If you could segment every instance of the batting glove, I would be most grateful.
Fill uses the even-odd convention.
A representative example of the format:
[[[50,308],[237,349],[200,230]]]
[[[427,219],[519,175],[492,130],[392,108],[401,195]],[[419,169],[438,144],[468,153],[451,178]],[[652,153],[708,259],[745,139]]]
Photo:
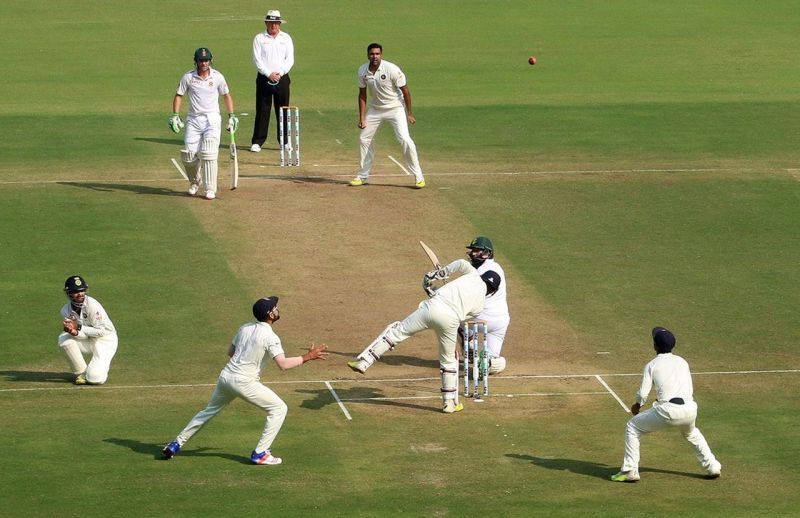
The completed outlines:
[[[448,277],[447,273],[445,268],[439,268],[439,269],[426,273],[426,277],[432,281],[438,280],[445,281]]]
[[[227,126],[227,131],[234,133],[238,130],[239,120],[235,115],[236,114],[233,113],[229,114],[229,118]]]
[[[185,125],[181,119],[178,113],[174,113],[168,120],[168,125],[171,130],[175,133],[180,133],[181,129],[185,127]]]

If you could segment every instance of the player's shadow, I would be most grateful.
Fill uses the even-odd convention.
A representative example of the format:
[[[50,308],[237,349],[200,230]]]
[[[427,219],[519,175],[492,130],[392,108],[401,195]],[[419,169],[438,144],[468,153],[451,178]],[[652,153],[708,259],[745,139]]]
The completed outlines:
[[[163,444],[148,443],[137,440],[112,437],[112,438],[103,439],[104,442],[127,448],[135,453],[145,455],[152,456],[154,460],[165,460],[162,454]],[[198,448],[194,449],[183,449],[177,454],[181,457],[218,457],[243,464],[250,464],[250,458],[243,456],[226,453],[217,452],[211,448]]]
[[[173,196],[186,196],[185,191],[178,191],[162,187],[147,186],[143,185],[129,184],[99,183],[65,182],[57,182],[61,185],[76,187],[102,192],[125,191],[146,195]]]
[[[610,465],[581,460],[564,458],[549,458],[523,454],[516,454],[508,453],[505,456],[510,458],[529,461],[536,466],[552,470],[563,471],[599,478],[606,480],[619,470]]]
[[[134,137],[133,140],[137,141],[148,142],[173,146],[184,146],[184,139],[176,137],[177,138],[167,138],[145,137]]]
[[[336,393],[342,403],[346,407],[352,404],[363,404],[389,406],[394,407],[426,411],[441,412],[440,408],[409,403],[396,400],[382,399],[377,399],[385,396],[382,390],[369,387],[353,387],[345,389],[336,389]],[[305,400],[301,405],[302,408],[318,409],[328,405],[338,403],[329,390],[297,390],[298,393],[315,394],[315,398],[311,400]]]
[[[344,185],[349,183],[349,180],[332,178],[328,177],[308,175],[310,176],[296,175],[261,174],[263,175],[242,175],[243,178],[247,178],[273,180],[295,183],[323,184],[340,185]]]
[[[53,372],[31,371],[9,370],[5,371],[0,371],[0,376],[5,376],[7,381],[28,382],[41,382],[64,383],[72,383],[75,376],[73,374],[65,372]]]
[[[506,454],[506,457],[529,461],[536,466],[561,471],[566,471],[578,474],[600,478],[607,480],[620,469],[620,468],[598,463],[574,459],[556,458],[547,458],[521,454]],[[671,470],[657,469],[655,468],[639,467],[639,473],[661,473],[693,478],[703,479],[707,478],[705,475]]]
[[[406,365],[423,368],[434,369],[433,376],[438,376],[439,362],[435,359],[430,359],[420,358],[416,356],[403,355],[390,352],[382,356],[379,363],[392,366],[401,366]],[[360,352],[350,351],[344,352],[328,350],[329,354],[343,357],[352,360]]]

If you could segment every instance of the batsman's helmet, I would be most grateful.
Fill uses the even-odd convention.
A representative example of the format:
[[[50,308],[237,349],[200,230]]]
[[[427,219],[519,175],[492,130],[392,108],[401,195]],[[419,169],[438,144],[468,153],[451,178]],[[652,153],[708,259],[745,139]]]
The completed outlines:
[[[196,50],[194,54],[194,60],[197,64],[197,62],[206,60],[211,61],[213,58],[211,51],[208,48],[202,47]]]
[[[491,295],[495,293],[499,289],[501,282],[500,276],[497,272],[489,270],[481,275],[481,279],[483,280],[487,287],[487,295]]]
[[[77,275],[66,278],[64,289],[65,293],[73,293],[86,291],[89,287],[88,285],[82,277]]]
[[[479,236],[472,240],[472,242],[465,248],[472,249],[483,250],[493,252],[493,246],[491,240],[487,237],[483,236]]]

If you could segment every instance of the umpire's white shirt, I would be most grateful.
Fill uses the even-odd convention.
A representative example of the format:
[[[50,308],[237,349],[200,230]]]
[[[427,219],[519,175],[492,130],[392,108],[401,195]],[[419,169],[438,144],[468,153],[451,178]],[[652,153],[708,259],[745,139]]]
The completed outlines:
[[[359,88],[367,88],[369,95],[368,106],[373,108],[384,109],[395,108],[403,106],[401,87],[406,86],[406,77],[399,67],[388,61],[382,60],[378,68],[374,73],[369,70],[369,62],[365,63],[358,69],[358,78]]]
[[[263,360],[267,352],[273,358],[280,354],[284,354],[280,339],[274,332],[269,324],[262,322],[252,321],[241,326],[233,340],[234,354],[224,368],[221,374],[229,374],[237,376],[245,376],[256,380],[260,378]]]
[[[655,386],[657,400],[663,403],[680,396],[687,405],[693,401],[693,385],[688,363],[682,357],[669,353],[663,353],[658,355],[645,366],[641,385],[636,397],[639,404],[643,405],[646,401],[652,387]]]
[[[188,92],[189,104],[187,117],[195,117],[199,115],[210,114],[220,114],[219,103],[219,96],[229,94],[229,88],[223,75],[212,68],[208,77],[204,78],[200,77],[196,69],[192,69],[183,75],[179,83],[176,93],[181,96],[185,96]]]
[[[266,30],[254,36],[253,45],[253,62],[260,74],[269,77],[273,72],[277,72],[283,75],[287,75],[293,66],[294,62],[294,50],[292,38],[286,33],[281,31],[274,39]]]

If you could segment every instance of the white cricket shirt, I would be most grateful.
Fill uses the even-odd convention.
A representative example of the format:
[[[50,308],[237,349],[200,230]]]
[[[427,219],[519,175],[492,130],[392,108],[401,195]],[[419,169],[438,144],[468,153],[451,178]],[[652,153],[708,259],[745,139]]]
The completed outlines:
[[[262,364],[264,357],[268,352],[270,359],[284,353],[280,339],[274,332],[269,324],[262,322],[252,321],[241,326],[233,340],[234,353],[222,372],[234,375],[249,377],[258,380],[262,370]]]
[[[74,316],[80,324],[81,327],[76,338],[84,339],[88,337],[100,337],[116,333],[115,327],[101,304],[95,299],[87,295],[85,298],[83,306],[79,314],[72,309],[71,303],[67,303],[62,307],[61,312],[62,319]]]
[[[287,75],[293,66],[294,62],[294,50],[292,38],[286,33],[281,31],[274,39],[266,30],[254,36],[253,45],[253,62],[259,73],[265,76],[269,76],[274,72],[278,72],[282,75]]]
[[[367,88],[368,94],[368,106],[383,109],[394,108],[403,106],[403,97],[400,88],[407,84],[405,75],[399,67],[388,61],[382,60],[378,68],[374,73],[369,70],[369,62],[362,65],[358,71],[358,80],[359,88]]]
[[[229,88],[223,75],[212,68],[208,77],[204,78],[200,77],[194,68],[182,76],[176,92],[179,96],[184,96],[188,94],[189,104],[187,116],[191,117],[211,113],[220,114],[219,103],[219,96],[229,94]]]
[[[652,386],[655,386],[657,401],[666,402],[675,397],[683,398],[685,403],[693,402],[693,385],[688,363],[682,357],[669,353],[663,353],[658,355],[645,366],[641,385],[637,395],[637,402],[643,405],[647,399]]]
[[[484,309],[481,314],[482,317],[489,317],[508,316],[508,307],[506,297],[506,281],[504,271],[502,267],[492,259],[486,259],[483,263],[477,270],[478,274],[481,275],[487,271],[491,271],[495,272],[500,276],[501,282],[497,292],[490,297],[486,298]]]
[[[477,272],[468,261],[462,259],[453,262],[447,267],[449,274],[456,273],[463,274],[453,281],[449,282],[437,290],[431,300],[443,302],[456,312],[461,322],[471,317],[475,317],[483,311],[486,298],[486,285]]]

